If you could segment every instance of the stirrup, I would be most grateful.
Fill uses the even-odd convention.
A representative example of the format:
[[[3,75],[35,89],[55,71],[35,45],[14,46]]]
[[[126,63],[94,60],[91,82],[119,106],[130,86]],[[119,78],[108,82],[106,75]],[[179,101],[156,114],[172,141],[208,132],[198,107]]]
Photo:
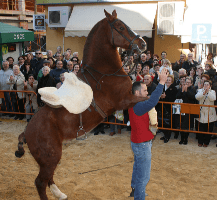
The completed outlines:
[[[76,140],[83,140],[87,139],[87,135],[85,129],[84,131],[83,126],[79,126],[79,130],[77,131],[77,135]],[[84,135],[85,136],[81,137],[83,135],[79,136],[78,137],[78,133],[81,131],[85,132],[84,133]]]

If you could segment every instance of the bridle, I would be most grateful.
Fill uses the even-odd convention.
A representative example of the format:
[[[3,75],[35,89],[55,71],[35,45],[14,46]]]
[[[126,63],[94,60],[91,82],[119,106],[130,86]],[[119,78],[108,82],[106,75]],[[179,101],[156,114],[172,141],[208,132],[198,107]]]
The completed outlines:
[[[108,20],[108,22],[111,28],[112,36],[112,42],[114,47],[116,47],[114,44],[114,38],[113,29],[117,31],[120,35],[130,43],[128,49],[131,49],[131,45],[133,49],[133,45],[134,41],[140,37],[140,35],[135,35],[135,37],[131,40],[124,35],[118,30],[117,29],[114,25],[117,21],[119,21],[123,23],[127,29],[128,33],[132,35],[133,34],[132,31],[125,23],[118,19],[116,19],[112,22],[109,22]],[[138,46],[137,47],[138,49]]]

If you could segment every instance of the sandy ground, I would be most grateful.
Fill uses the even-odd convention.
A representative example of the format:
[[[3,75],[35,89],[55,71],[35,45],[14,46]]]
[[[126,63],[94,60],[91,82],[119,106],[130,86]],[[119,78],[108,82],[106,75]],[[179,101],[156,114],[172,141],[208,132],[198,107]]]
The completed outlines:
[[[133,155],[130,145],[130,133],[123,129],[122,134],[109,136],[109,129],[106,129],[106,135],[99,134],[97,137],[90,133],[85,141],[78,141],[74,140],[63,146],[63,156],[55,172],[54,179],[59,189],[67,195],[69,200],[111,200],[134,199],[129,197],[131,190],[130,184],[133,165]],[[217,200],[217,194],[216,186],[217,180],[217,159],[215,143],[217,142],[212,140],[208,148],[199,148],[194,134],[190,134],[189,143],[187,146],[177,144],[180,141],[172,138],[166,145],[159,139],[162,135],[160,132],[153,143],[151,178],[146,191],[148,194],[147,200]],[[38,200],[39,198],[37,191],[34,185],[34,181],[38,173],[38,168],[37,164],[29,152],[27,144],[25,146],[26,154],[20,159],[15,157],[14,153],[17,148],[17,137],[24,129],[27,123],[23,121],[17,121],[0,119],[0,152],[0,200]],[[55,200],[48,187],[47,192],[49,200]]]

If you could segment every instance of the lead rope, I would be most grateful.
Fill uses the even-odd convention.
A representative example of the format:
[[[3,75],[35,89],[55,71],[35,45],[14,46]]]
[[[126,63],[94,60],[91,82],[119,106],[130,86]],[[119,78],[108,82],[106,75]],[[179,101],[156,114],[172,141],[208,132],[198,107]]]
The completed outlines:
[[[77,130],[77,135],[76,140],[83,140],[87,139],[87,135],[85,130],[83,128],[82,119],[82,115],[80,112],[79,116],[80,114],[80,124],[78,132]],[[82,131],[86,134],[84,134],[85,136],[84,137],[80,137],[78,136],[80,131]],[[78,139],[78,137],[79,137],[79,138]]]

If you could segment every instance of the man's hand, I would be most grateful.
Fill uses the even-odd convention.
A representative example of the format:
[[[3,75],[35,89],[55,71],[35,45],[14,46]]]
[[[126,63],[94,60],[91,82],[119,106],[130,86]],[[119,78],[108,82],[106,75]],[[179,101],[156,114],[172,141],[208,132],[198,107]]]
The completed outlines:
[[[168,74],[169,74],[166,68],[163,68],[160,74],[159,72],[158,74],[160,82],[159,83],[163,85],[164,85],[167,80]]]
[[[11,74],[10,79],[12,82],[14,78]]]

